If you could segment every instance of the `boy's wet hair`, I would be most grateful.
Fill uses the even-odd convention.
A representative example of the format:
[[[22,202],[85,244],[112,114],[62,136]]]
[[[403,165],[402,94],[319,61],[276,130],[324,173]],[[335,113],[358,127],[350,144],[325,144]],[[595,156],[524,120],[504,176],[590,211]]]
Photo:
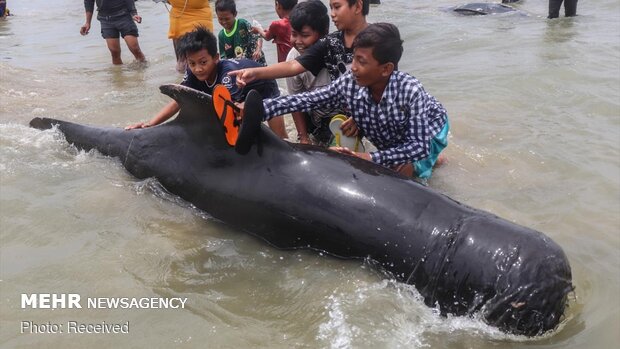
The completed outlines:
[[[367,16],[369,13],[369,8],[370,0],[361,0],[362,2],[362,12],[363,16]],[[349,7],[353,6],[360,0],[347,0],[349,5]]]
[[[284,10],[291,10],[296,5],[298,1],[296,0],[276,0]]]
[[[237,15],[236,4],[234,0],[217,0],[215,4],[215,8],[216,12],[230,12],[235,16]]]
[[[217,48],[217,40],[210,30],[203,26],[197,26],[194,30],[185,34],[178,39],[176,48],[178,56],[184,59],[186,58],[188,54],[194,53],[204,49],[206,49],[210,56],[214,57],[218,53]]]
[[[314,31],[318,32],[321,38],[329,33],[330,20],[327,8],[321,0],[307,0],[302,2],[301,2],[294,7],[289,16],[289,20],[292,28],[297,32],[301,32],[304,26],[309,26]]]
[[[394,69],[398,70],[398,64],[403,52],[403,40],[401,40],[400,33],[396,26],[390,23],[375,23],[369,25],[357,35],[353,42],[352,48],[372,48],[372,52],[373,56],[380,64],[384,64],[390,62],[394,64]]]

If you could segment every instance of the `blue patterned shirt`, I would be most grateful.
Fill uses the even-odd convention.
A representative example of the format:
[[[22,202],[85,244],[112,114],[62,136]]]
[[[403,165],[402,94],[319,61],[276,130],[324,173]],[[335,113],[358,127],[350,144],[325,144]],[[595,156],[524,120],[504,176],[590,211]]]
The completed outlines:
[[[431,139],[441,131],[447,120],[447,113],[441,104],[432,96],[426,92],[420,82],[414,77],[404,72],[393,71],[379,103],[373,102],[369,88],[358,86],[350,71],[324,88],[304,93],[263,100],[267,119],[295,111],[309,111],[321,108],[341,108],[351,115],[359,128],[368,139],[379,151],[370,152],[372,161],[387,166],[392,166],[420,160],[428,156]]]

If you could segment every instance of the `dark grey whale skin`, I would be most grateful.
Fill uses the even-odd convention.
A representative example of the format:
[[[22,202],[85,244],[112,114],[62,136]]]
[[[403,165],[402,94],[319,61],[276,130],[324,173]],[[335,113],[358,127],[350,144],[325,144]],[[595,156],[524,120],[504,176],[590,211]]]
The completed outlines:
[[[265,240],[273,246],[284,249],[310,248],[343,258],[369,259],[395,279],[415,286],[428,306],[437,306],[442,314],[471,315],[481,313],[484,321],[508,333],[530,336],[540,335],[557,327],[567,306],[567,296],[573,289],[569,263],[561,247],[542,233],[507,221],[492,214],[468,207],[414,181],[376,164],[309,145],[293,144],[279,139],[265,126],[260,126],[249,152],[243,156],[227,144],[209,95],[177,85],[165,85],[160,90],[179,102],[181,109],[179,116],[170,122],[153,127],[129,131],[118,128],[91,127],[47,118],[35,118],[29,123],[33,128],[46,129],[56,126],[70,144],[85,150],[95,149],[106,155],[119,158],[126,169],[138,179],[154,177],[168,190],[220,220]],[[262,104],[246,105],[246,113],[261,112]]]
[[[469,3],[450,8],[454,11],[462,15],[472,16],[473,15],[489,15],[498,14],[513,13],[523,15],[525,15],[525,13],[510,6],[499,3],[480,2],[478,3]],[[514,1],[504,1],[507,2],[516,2]]]

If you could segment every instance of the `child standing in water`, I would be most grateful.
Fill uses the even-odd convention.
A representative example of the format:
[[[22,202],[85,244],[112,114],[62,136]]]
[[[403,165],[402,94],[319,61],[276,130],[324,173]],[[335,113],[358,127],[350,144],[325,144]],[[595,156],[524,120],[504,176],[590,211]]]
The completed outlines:
[[[224,59],[233,58],[245,58],[252,59],[266,66],[266,62],[262,47],[262,40],[258,35],[251,32],[251,26],[249,22],[241,18],[237,18],[237,14],[236,5],[234,0],[217,0],[215,6],[218,21],[223,28],[219,33],[218,37],[220,58]]]
[[[116,65],[123,64],[121,57],[121,49],[119,37],[121,35],[137,61],[145,61],[145,57],[140,48],[138,41],[138,29],[134,21],[140,24],[142,19],[138,14],[133,0],[96,0],[98,13],[96,18],[100,21],[102,37],[106,40],[107,45],[112,57],[112,63]],[[92,18],[94,10],[95,0],[84,0],[86,21],[80,30],[81,35],[86,35],[90,32]]]
[[[261,35],[266,40],[273,40],[277,47],[277,52],[278,62],[282,62],[286,61],[286,57],[292,46],[290,41],[291,31],[291,27],[289,21],[289,14],[293,8],[297,4],[297,0],[275,0],[275,10],[280,19],[272,22],[267,30],[257,27],[253,27],[252,31]]]
[[[578,0],[549,0],[549,12],[548,17],[549,19],[558,18],[560,10],[562,3],[564,3],[565,17],[572,17],[577,15],[576,12],[577,4]]]
[[[10,12],[6,4],[6,0],[0,0],[0,18],[4,18],[8,16],[10,16]]]

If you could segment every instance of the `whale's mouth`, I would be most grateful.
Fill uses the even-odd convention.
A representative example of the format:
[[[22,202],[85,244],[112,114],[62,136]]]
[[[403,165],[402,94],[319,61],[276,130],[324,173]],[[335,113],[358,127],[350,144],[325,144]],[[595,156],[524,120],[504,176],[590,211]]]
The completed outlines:
[[[518,335],[533,336],[540,336],[551,330],[555,329],[564,316],[568,301],[569,294],[574,291],[574,287],[569,280],[556,280],[543,281],[543,285],[520,285],[514,292],[508,291],[489,300],[481,310],[487,323],[504,331]]]

